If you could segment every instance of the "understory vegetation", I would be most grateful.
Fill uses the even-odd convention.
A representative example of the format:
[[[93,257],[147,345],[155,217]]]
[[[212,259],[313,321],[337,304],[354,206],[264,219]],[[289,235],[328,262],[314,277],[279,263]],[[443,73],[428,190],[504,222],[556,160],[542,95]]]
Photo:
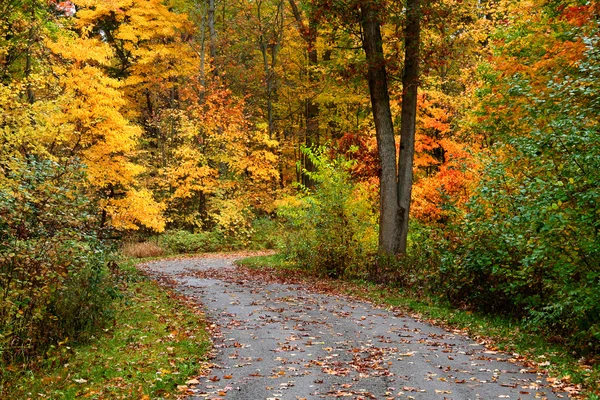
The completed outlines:
[[[39,161],[33,158],[24,163],[15,163],[9,175],[11,185],[4,191],[0,191],[0,303],[0,362],[4,363],[26,359],[42,354],[56,343],[67,340],[74,342],[85,341],[111,321],[114,315],[113,301],[118,295],[118,290],[108,267],[109,260],[107,248],[98,237],[93,225],[96,221],[92,211],[92,204],[78,184],[85,172],[79,164],[62,167],[51,161]]]
[[[74,398],[79,397],[132,399],[166,398],[185,393],[188,380],[197,376],[205,368],[211,344],[206,328],[203,314],[184,300],[147,278],[134,268],[132,261],[124,262],[114,272],[114,278],[118,281],[119,297],[112,304],[112,322],[92,336],[84,343],[65,338],[37,356],[3,363],[0,369],[0,397],[14,399],[39,397],[52,398]]]

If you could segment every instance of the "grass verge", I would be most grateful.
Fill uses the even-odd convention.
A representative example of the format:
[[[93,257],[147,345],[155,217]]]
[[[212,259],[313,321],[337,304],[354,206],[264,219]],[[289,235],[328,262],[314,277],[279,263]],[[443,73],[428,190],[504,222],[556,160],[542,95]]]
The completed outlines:
[[[558,344],[551,343],[541,335],[528,329],[519,321],[457,309],[447,304],[441,299],[419,296],[407,291],[383,285],[378,285],[364,281],[328,281],[329,287],[337,292],[400,309],[416,318],[452,329],[459,329],[480,343],[485,343],[491,350],[495,349],[511,353],[527,367],[547,371],[551,377],[549,381],[551,385],[571,393],[577,398],[592,400],[600,400],[600,364],[591,365],[585,360],[577,359],[566,349]],[[282,272],[288,277],[292,274],[301,275],[309,283],[313,278],[278,254],[264,256],[252,257],[238,261],[238,265],[258,269],[267,267]]]
[[[132,262],[125,262],[121,267],[122,273],[121,278],[122,297],[117,300],[115,324],[98,335],[88,344],[71,344],[67,341],[52,349],[43,359],[25,364],[6,366],[0,376],[0,398],[20,399],[37,398],[67,399],[81,397],[94,399],[169,398],[186,391],[185,383],[191,377],[198,375],[204,366],[210,346],[210,342],[203,318],[199,311],[184,303],[182,299],[148,279],[135,269]]]

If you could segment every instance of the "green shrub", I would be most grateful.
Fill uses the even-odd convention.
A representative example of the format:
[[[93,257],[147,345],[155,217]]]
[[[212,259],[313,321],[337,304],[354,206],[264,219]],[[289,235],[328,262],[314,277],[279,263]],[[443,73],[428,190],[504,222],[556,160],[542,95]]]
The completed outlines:
[[[443,228],[444,235],[433,236],[432,245],[438,245],[440,286],[430,285],[433,290],[446,294],[451,301],[485,311],[523,318],[531,327],[568,344],[579,353],[600,353],[600,193],[600,84],[600,45],[596,30],[589,35],[575,27],[561,34],[579,38],[588,47],[578,63],[557,64],[532,79],[529,75],[518,73],[503,75],[490,73],[479,128],[496,143],[487,160],[476,192],[467,206],[467,215],[459,216]],[[533,64],[539,55],[524,41],[514,48],[508,42],[505,52],[519,51],[522,58],[529,55]],[[540,42],[533,40],[531,46]]]
[[[251,239],[248,247],[253,250],[271,249],[275,249],[281,240],[280,238],[282,230],[282,226],[277,220],[267,217],[261,217],[256,219],[252,222]]]
[[[30,159],[25,163],[14,162],[0,186],[0,289],[0,359],[20,358],[42,353],[48,346],[62,340],[83,340],[110,318],[111,312],[110,304],[116,293],[106,266],[106,253],[93,228],[98,222],[91,212],[92,206],[79,186],[85,179],[83,168],[76,164],[64,167],[52,162]]]
[[[225,231],[223,229],[217,228],[211,231],[203,231],[195,233],[184,230],[177,230],[169,231],[161,235],[158,240],[158,245],[166,250],[167,253],[174,254],[189,254],[228,251],[244,249],[271,249],[275,248],[278,238],[278,233],[280,229],[279,223],[267,217],[255,219],[250,226],[239,229],[232,228]],[[128,252],[132,252],[138,248],[127,247]]]
[[[285,222],[286,227],[281,248],[287,258],[293,259],[295,263],[320,275],[332,277],[361,277],[365,276],[376,252],[377,227],[374,213],[363,186],[353,183],[348,170],[352,163],[341,158],[330,160],[322,150],[313,151],[305,150],[316,168],[316,172],[306,172],[315,183],[315,189],[284,200],[279,205],[278,214]]]
[[[189,254],[224,251],[233,249],[236,246],[226,243],[226,236],[218,230],[203,232],[193,233],[183,230],[169,231],[159,237],[159,244],[166,249],[168,253],[175,254]]]

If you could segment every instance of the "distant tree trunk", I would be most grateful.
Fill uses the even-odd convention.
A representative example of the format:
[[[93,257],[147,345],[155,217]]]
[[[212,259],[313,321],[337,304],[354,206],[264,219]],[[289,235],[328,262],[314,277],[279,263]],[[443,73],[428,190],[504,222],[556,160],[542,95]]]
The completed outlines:
[[[216,42],[215,19],[215,0],[208,0],[208,16],[209,38],[209,50],[210,56],[214,62],[216,55]],[[216,68],[213,70],[216,71]]]
[[[200,17],[200,62],[200,83],[202,87],[202,94],[201,98],[203,98],[206,85],[205,78],[205,31],[207,20],[207,15],[205,15],[200,8],[199,4],[197,4],[197,12]]]
[[[273,104],[277,96],[277,81],[278,77],[276,73],[279,52],[282,44],[284,28],[284,1],[280,0],[277,6],[277,12],[273,21],[263,21],[261,9],[262,5],[261,1],[256,2],[257,8],[257,18],[259,25],[259,45],[263,61],[263,67],[265,79],[267,106],[268,135],[271,140],[274,136],[274,132],[275,128]]]
[[[398,162],[398,198],[401,215],[399,241],[397,249],[399,253],[406,253],[410,207],[413,178],[413,167],[417,102],[417,92],[419,81],[419,74],[418,70],[419,58],[420,24],[420,9],[419,0],[407,0],[407,15],[405,33],[405,60],[403,78],[403,92],[402,99],[400,152]]]
[[[319,116],[320,112],[318,104],[312,96],[306,104],[306,128],[305,145],[309,148],[319,145]],[[309,18],[308,38],[307,42],[308,52],[309,69],[308,73],[309,81],[312,85],[316,82],[315,73],[312,68],[317,66],[318,62],[318,53],[316,48],[317,32],[316,22],[311,14]],[[309,172],[315,172],[315,167],[309,157],[305,157],[304,162],[305,169]],[[315,183],[308,175],[303,174],[303,185],[310,188],[314,187]]]
[[[363,45],[368,66],[368,80],[379,155],[381,167],[380,184],[380,212],[379,235],[379,253],[385,255],[394,255],[398,252],[399,234],[399,210],[396,169],[396,151],[392,119],[390,107],[388,87],[380,26],[380,19],[375,7],[370,1],[366,0],[361,5],[361,23],[363,30]]]
[[[318,63],[318,54],[316,46],[317,38],[317,22],[315,13],[311,11],[308,16],[308,25],[306,25],[300,12],[294,0],[288,0],[300,33],[306,43],[309,67],[308,76],[310,83],[316,83],[316,78],[312,70]],[[306,125],[305,140],[305,146],[309,148],[319,144],[319,106],[313,98],[307,100],[305,108]],[[303,156],[303,166],[308,172],[313,172],[315,168],[311,161],[308,157]],[[314,183],[307,174],[302,174],[302,184],[307,187],[314,187]]]

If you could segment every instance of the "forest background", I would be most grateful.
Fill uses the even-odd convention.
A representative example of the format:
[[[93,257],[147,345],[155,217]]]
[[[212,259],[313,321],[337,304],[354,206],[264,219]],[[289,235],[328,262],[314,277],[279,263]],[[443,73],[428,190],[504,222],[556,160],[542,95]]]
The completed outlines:
[[[600,5],[594,1],[463,0],[421,1],[421,31],[413,194],[407,252],[391,259],[378,254],[379,192],[380,167],[367,80],[361,13],[367,7],[376,10],[382,34],[392,114],[397,128],[402,105],[406,9],[403,1],[191,0],[84,0],[61,2],[42,0],[5,0],[0,6],[0,353],[4,360],[38,353],[65,338],[83,340],[110,318],[110,302],[117,296],[111,271],[112,250],[123,247],[143,255],[273,247],[302,267],[322,276],[383,282],[421,294],[437,295],[455,306],[517,318],[578,354],[594,360],[600,349],[600,120]]]

